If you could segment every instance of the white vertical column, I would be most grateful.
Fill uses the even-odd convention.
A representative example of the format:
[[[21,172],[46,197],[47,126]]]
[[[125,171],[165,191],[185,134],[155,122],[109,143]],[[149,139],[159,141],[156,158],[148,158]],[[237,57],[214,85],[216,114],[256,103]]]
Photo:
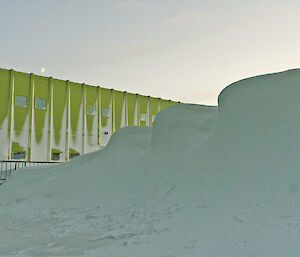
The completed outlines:
[[[49,77],[48,96],[48,132],[47,151],[47,160],[50,161],[52,160],[51,151],[51,145],[53,129],[53,81],[52,77]]]
[[[68,161],[69,159],[69,143],[70,125],[70,87],[69,80],[67,80],[66,83],[66,116],[66,120],[65,143],[65,160]]]
[[[126,91],[124,93],[124,101],[125,115],[125,126],[128,126],[128,121],[129,123],[128,118],[128,95]]]
[[[139,126],[139,112],[138,108],[139,110],[138,101],[138,94],[136,94],[136,101],[135,106],[134,121],[134,126]]]
[[[85,152],[86,146],[85,147],[86,141],[86,114],[87,112],[86,107],[87,109],[86,100],[86,84],[83,83],[82,86],[82,98],[83,104],[83,116],[82,133],[82,154],[86,153]]]
[[[111,104],[110,102],[111,110],[111,134],[116,130],[115,127],[115,110],[116,112],[115,103],[115,96],[114,91],[115,90],[111,89]]]
[[[148,96],[147,99],[147,115],[146,126],[150,126],[150,116],[151,118],[150,111],[150,96]]]
[[[97,116],[98,136],[98,145],[100,149],[100,136],[101,120],[101,111],[102,113],[101,106],[101,93],[100,86],[98,86],[97,89],[97,102],[98,108]]]
[[[121,119],[120,128],[127,126],[126,123],[126,94],[124,91],[123,96],[123,101],[121,113]]]
[[[9,143],[8,152],[8,159],[11,159],[12,155],[12,138],[14,126],[14,105],[15,101],[14,90],[14,71],[12,68],[10,71],[10,94],[9,113],[8,132]]]
[[[161,109],[160,108],[160,104],[161,98],[158,98],[158,113]]]
[[[30,75],[30,90],[28,110],[29,112],[29,123],[28,132],[29,130],[28,137],[28,148],[27,160],[30,161],[32,160],[32,155],[31,157],[32,149],[32,139],[34,131],[34,75],[32,72]]]

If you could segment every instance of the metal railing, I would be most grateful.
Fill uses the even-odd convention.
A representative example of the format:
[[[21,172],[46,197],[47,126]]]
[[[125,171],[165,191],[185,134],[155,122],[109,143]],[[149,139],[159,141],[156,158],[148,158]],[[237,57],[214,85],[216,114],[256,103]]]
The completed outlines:
[[[12,160],[0,160],[0,185],[6,181],[8,177],[10,177],[13,171],[18,169],[21,168],[37,166],[44,166],[53,164],[57,163],[61,163],[59,162],[50,162],[36,161],[32,161]]]

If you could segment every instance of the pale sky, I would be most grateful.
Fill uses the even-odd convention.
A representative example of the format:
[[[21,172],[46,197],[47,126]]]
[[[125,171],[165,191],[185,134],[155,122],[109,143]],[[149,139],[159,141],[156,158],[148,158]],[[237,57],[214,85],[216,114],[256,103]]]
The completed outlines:
[[[0,0],[0,67],[58,78],[136,93],[191,103],[216,105],[218,95],[223,88],[233,82],[247,77],[300,67],[300,1],[253,0],[249,1],[234,0],[230,1],[162,0]]]

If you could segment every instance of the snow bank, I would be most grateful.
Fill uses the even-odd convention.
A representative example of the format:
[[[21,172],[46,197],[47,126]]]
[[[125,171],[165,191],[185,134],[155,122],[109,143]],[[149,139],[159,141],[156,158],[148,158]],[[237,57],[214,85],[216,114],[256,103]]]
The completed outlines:
[[[105,149],[75,158],[68,163],[51,167],[21,170],[0,188],[0,256],[96,256],[191,257],[195,256],[216,257],[284,256],[295,257],[300,255],[300,228],[299,224],[300,190],[300,162],[298,157],[300,150],[300,121],[298,114],[300,103],[297,98],[300,92],[300,69],[251,78],[234,83],[223,90],[219,97],[219,107],[213,107],[181,104],[166,108],[157,115],[153,128],[138,127],[124,128],[115,133]]]

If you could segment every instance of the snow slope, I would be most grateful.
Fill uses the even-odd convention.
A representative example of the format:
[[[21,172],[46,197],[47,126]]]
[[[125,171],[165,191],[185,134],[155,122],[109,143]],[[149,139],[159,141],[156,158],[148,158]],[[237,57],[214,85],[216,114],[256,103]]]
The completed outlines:
[[[105,149],[75,158],[68,163],[51,167],[20,170],[6,183],[0,187],[0,256],[67,256],[202,257],[284,257],[300,257],[300,160],[300,119],[298,115],[300,108],[300,70],[291,70],[285,72],[249,78],[230,85],[221,92],[218,107],[181,104],[166,108],[157,115],[153,128],[141,127],[127,127],[116,132]]]

